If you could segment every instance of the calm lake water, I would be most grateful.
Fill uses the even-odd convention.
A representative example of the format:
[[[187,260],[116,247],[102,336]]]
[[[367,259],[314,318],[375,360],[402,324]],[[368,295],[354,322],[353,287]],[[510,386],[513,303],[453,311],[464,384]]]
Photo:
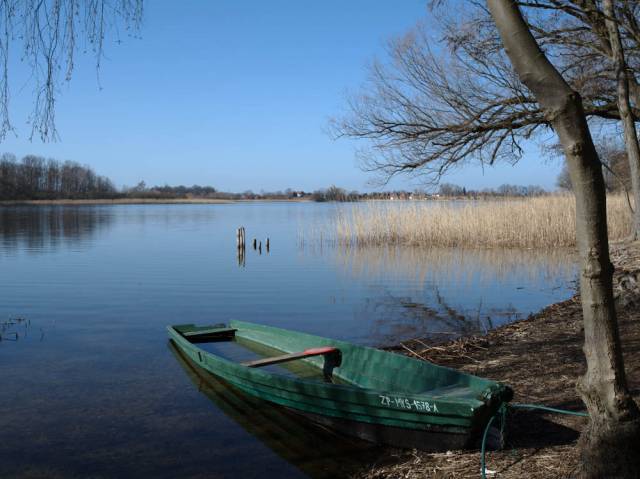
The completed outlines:
[[[308,232],[330,221],[337,208],[331,204],[289,203],[242,203],[211,205],[0,207],[0,405],[0,477],[95,478],[153,477],[261,478],[268,477],[336,477],[372,460],[380,451],[366,444],[332,435],[283,411],[246,396],[191,367],[168,342],[165,326],[174,323],[210,323],[241,319],[379,346],[418,336],[442,340],[459,335],[474,334],[527,315],[571,295],[577,270],[570,252],[425,250],[405,248],[347,250],[308,240]],[[260,254],[249,247],[242,265],[236,256],[235,229],[241,225],[246,227],[247,240],[271,238],[271,250]],[[8,323],[9,318],[25,318],[24,322]]]

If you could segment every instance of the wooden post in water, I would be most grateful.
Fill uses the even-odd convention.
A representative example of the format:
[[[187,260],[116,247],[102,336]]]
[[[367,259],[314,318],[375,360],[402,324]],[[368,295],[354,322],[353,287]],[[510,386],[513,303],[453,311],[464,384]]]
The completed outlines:
[[[246,239],[245,233],[245,229],[244,227],[240,227],[237,231],[237,246],[238,248],[242,248],[244,249],[246,245],[245,243]]]
[[[270,240],[267,236],[266,241],[266,252],[268,253],[270,249]]]
[[[253,249],[256,250],[257,248],[257,240],[255,237],[253,240]]]
[[[245,239],[246,241],[245,230],[244,226],[237,229],[237,243],[238,265],[244,267],[245,265],[245,250],[246,246]]]
[[[263,253],[262,252],[262,243],[260,240],[258,248],[259,254]]]
[[[243,248],[238,248],[237,250],[237,254],[238,264],[240,267],[244,267],[246,262],[245,257],[245,249]]]

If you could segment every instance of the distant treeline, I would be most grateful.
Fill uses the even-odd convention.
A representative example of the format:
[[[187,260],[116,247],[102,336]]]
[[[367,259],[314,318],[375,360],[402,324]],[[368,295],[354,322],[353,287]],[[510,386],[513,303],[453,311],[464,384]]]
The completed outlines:
[[[543,188],[536,185],[523,186],[519,185],[504,184],[496,188],[487,188],[480,190],[467,189],[466,187],[448,183],[442,183],[436,192],[428,192],[421,190],[408,191],[402,190],[380,192],[360,193],[356,191],[349,192],[334,185],[327,189],[318,190],[311,194],[311,198],[317,201],[349,201],[374,200],[408,200],[450,198],[480,198],[503,197],[535,197],[550,194]]]
[[[340,187],[332,186],[326,189],[321,189],[314,192],[310,195],[313,200],[318,202],[331,201],[342,201],[340,202],[356,201],[363,199],[363,195],[356,191],[348,192]]]
[[[197,185],[189,186],[168,186],[170,185],[148,187],[144,181],[142,181],[134,187],[124,187],[121,196],[127,198],[160,199],[213,199],[236,200],[254,200],[258,199],[281,200],[304,198],[308,198],[312,194],[290,189],[282,191],[253,193],[255,192],[248,190],[240,193],[226,192],[219,191],[215,188],[210,186],[201,186]]]
[[[0,157],[0,200],[56,199],[99,199],[116,197],[118,193],[111,180],[103,176],[98,175],[88,166],[69,161],[62,162],[28,154],[19,161],[14,155],[6,153]]]
[[[547,191],[539,186],[523,186],[506,184],[494,189],[472,190],[465,187],[447,183],[441,184],[437,192],[429,193],[419,190],[410,192],[401,190],[395,191],[362,193],[355,191],[351,191],[335,186],[310,192],[300,190],[288,189],[281,191],[255,193],[249,190],[239,193],[222,192],[211,186],[147,186],[143,180],[135,186],[117,189],[109,178],[96,174],[91,167],[70,161],[63,162],[32,155],[28,155],[19,160],[13,154],[5,153],[0,158],[0,200],[79,199],[117,199],[121,198],[170,200],[175,199],[277,200],[305,199],[320,202],[338,201],[345,202],[377,199],[382,200],[408,200],[450,198],[526,197],[546,195]]]
[[[538,185],[531,185],[525,186],[521,185],[505,184],[501,185],[496,188],[485,188],[480,190],[468,189],[466,187],[448,183],[444,183],[439,186],[437,195],[445,197],[471,197],[475,198],[494,197],[534,197],[543,196],[549,194],[545,189]]]
[[[186,186],[181,185],[179,186],[159,186],[147,187],[143,180],[139,184],[131,188],[124,187],[122,191],[121,197],[151,199],[182,199],[197,198],[216,199],[221,198],[221,194],[213,187],[209,186],[198,186],[200,185]]]

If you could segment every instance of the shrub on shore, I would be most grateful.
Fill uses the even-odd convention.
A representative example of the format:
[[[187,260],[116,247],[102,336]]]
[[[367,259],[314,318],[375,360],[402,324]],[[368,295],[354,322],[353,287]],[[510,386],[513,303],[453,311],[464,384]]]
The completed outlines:
[[[341,244],[353,246],[362,245],[414,245],[448,247],[454,246],[467,247],[575,247],[575,199],[569,195],[554,195],[549,196],[519,199],[467,201],[387,203],[373,202],[339,208],[333,227],[336,241]],[[620,240],[631,233],[631,217],[625,197],[620,194],[608,197],[607,208],[610,239]]]

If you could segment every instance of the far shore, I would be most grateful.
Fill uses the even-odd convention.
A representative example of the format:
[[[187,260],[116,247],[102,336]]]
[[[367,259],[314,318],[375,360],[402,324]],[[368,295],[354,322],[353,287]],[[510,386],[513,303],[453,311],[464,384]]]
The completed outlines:
[[[117,199],[63,199],[41,200],[4,200],[0,201],[0,206],[39,205],[124,205],[151,204],[224,204],[235,203],[258,202],[304,202],[312,200],[299,198],[287,199],[222,199],[194,198],[190,199],[166,199],[144,198],[119,198]]]

